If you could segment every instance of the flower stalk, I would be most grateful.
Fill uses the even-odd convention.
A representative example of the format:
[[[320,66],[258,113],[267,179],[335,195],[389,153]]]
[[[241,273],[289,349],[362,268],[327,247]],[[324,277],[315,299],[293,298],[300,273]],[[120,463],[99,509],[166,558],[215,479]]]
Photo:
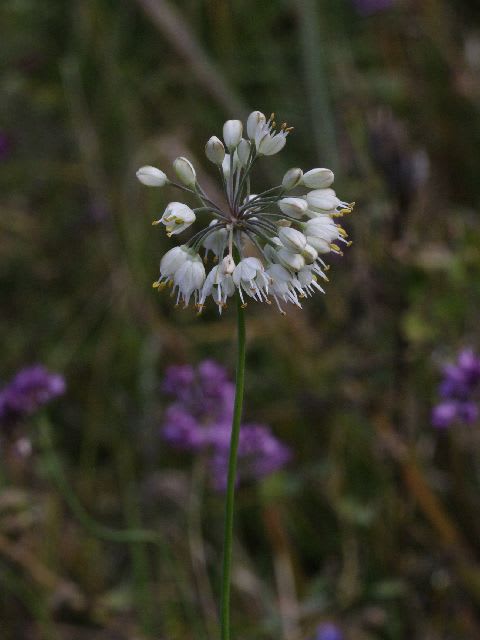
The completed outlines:
[[[235,483],[236,479],[238,446],[240,433],[240,428],[243,406],[245,370],[246,336],[244,307],[239,295],[237,295],[237,359],[236,376],[235,399],[231,433],[225,506],[224,541],[222,571],[221,596],[221,640],[230,640],[230,600],[234,513]]]

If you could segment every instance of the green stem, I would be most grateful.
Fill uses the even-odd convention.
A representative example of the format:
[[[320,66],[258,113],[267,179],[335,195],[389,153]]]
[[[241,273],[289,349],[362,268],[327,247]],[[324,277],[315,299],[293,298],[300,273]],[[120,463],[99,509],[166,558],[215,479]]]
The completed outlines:
[[[245,369],[245,318],[240,298],[237,293],[237,353],[236,390],[231,435],[225,507],[223,566],[221,596],[221,640],[230,640],[230,592],[233,534],[235,484],[236,478],[237,456],[243,404]]]

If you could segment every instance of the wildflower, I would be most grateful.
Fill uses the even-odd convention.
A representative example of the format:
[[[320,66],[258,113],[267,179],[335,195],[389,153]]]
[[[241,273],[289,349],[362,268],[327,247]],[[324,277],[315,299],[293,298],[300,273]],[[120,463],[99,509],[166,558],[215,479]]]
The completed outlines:
[[[288,191],[294,188],[302,182],[303,172],[300,168],[294,168],[287,171],[284,176],[282,180],[282,185],[285,190]]]
[[[177,267],[182,254],[178,253],[164,267],[156,286],[161,290],[165,283],[175,285],[183,301],[194,300],[200,312],[210,298],[221,313],[229,298],[238,292],[244,304],[249,298],[268,303],[274,298],[281,311],[281,301],[298,305],[298,300],[323,289],[315,284],[317,277],[322,277],[325,264],[320,256],[330,253],[342,254],[341,244],[348,245],[347,233],[335,220],[353,211],[354,204],[339,199],[332,187],[334,177],[333,172],[325,168],[314,168],[305,172],[299,167],[287,171],[278,185],[255,194],[250,192],[250,177],[255,164],[261,157],[276,154],[284,147],[292,130],[285,122],[278,126],[273,113],[269,118],[259,111],[254,111],[248,117],[245,128],[240,120],[229,120],[223,126],[223,142],[216,136],[210,137],[205,148],[206,158],[219,167],[227,206],[219,206],[207,195],[198,182],[196,171],[191,162],[183,157],[174,160],[174,169],[181,183],[173,183],[159,170],[149,167],[139,170],[139,180],[146,184],[168,183],[187,192],[199,200],[200,205],[193,209],[180,202],[170,202],[160,220],[154,224],[164,224],[168,235],[173,236],[183,232],[195,222],[200,227],[183,246],[189,257]],[[201,260],[200,251],[206,260],[212,253],[215,264],[203,275],[199,266]],[[300,189],[298,194],[290,195],[294,188]],[[271,267],[281,265],[282,269]]]
[[[433,409],[431,418],[433,426],[440,428],[446,428],[455,423],[471,424],[477,421],[480,414],[478,400],[478,391],[480,387],[480,358],[470,348],[460,351],[456,363],[445,366],[443,370],[443,378],[439,386],[439,394],[442,399]]]
[[[208,159],[214,164],[221,165],[224,159],[225,155],[225,149],[223,144],[219,138],[213,135],[208,141],[205,148],[205,153]]]
[[[144,166],[137,171],[136,176],[140,182],[147,186],[156,187],[163,187],[168,182],[168,178],[164,172],[157,168],[152,166]]]
[[[64,393],[65,389],[65,379],[60,375],[49,371],[41,365],[33,365],[21,369],[16,375],[0,392],[0,425],[10,427],[14,425],[26,417],[34,413],[47,403]]]
[[[183,157],[179,157],[174,161],[173,166],[176,173],[178,177],[183,184],[188,187],[194,187],[196,184],[196,172],[191,162],[187,158]]]
[[[307,187],[313,189],[320,189],[330,187],[334,180],[334,176],[333,172],[329,169],[321,168],[317,168],[306,172],[302,178],[302,184]]]
[[[181,233],[183,231],[191,225],[196,219],[195,213],[185,204],[178,202],[170,202],[160,220],[155,222],[154,224],[163,223],[166,227],[167,235],[169,236]]]
[[[230,120],[224,123],[223,130],[223,136],[225,144],[230,153],[231,153],[236,149],[239,144],[242,137],[243,125],[240,120]]]
[[[174,397],[174,401],[166,409],[162,430],[162,437],[172,446],[180,450],[191,452],[205,452],[208,461],[212,483],[215,489],[222,491],[226,488],[229,443],[234,401],[234,385],[229,379],[225,369],[214,361],[206,359],[195,368],[189,365],[174,366],[167,368],[162,389]],[[264,477],[283,467],[291,457],[289,449],[276,438],[267,426],[255,424],[244,424],[241,428],[239,446],[239,468],[238,479],[242,481]]]

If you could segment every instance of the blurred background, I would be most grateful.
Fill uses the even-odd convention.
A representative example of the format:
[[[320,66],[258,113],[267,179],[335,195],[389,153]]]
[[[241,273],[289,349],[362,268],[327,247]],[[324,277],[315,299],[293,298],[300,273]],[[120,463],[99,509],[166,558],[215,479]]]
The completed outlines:
[[[265,424],[291,452],[291,461],[276,473],[238,488],[233,587],[233,637],[260,640],[473,640],[480,637],[480,434],[476,413],[431,425],[443,368],[465,348],[480,349],[480,223],[480,11],[476,0],[120,0],[3,0],[0,7],[0,270],[2,357],[0,403],[21,387],[47,386],[32,404],[2,418],[0,448],[0,636],[2,640],[216,640],[223,515],[222,494],[211,485],[204,457],[176,450],[160,436],[169,397],[161,385],[168,366],[214,359],[235,375],[235,312],[229,308],[219,320],[213,307],[198,318],[192,310],[174,309],[169,297],[152,291],[160,257],[172,245],[161,230],[150,226],[176,192],[143,188],[135,179],[136,168],[149,163],[170,172],[172,159],[183,154],[193,161],[208,192],[216,194],[215,175],[203,152],[206,139],[221,132],[223,121],[259,108],[296,127],[283,153],[258,165],[257,180],[267,186],[277,184],[288,167],[334,169],[339,197],[358,204],[344,223],[354,242],[343,259],[333,257],[327,296],[316,296],[283,318],[273,306],[248,304],[248,351],[245,420]],[[35,363],[49,370],[34,370],[34,382],[14,377]]]

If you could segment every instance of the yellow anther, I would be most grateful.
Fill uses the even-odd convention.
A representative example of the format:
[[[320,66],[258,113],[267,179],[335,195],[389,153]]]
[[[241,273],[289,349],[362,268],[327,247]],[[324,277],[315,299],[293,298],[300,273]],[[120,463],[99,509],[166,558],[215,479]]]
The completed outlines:
[[[152,222],[152,226],[153,226],[157,225],[161,223],[161,220],[155,220],[153,221]]]
[[[273,121],[275,117],[275,113],[273,112],[272,112],[269,119],[271,121]]]
[[[331,249],[335,251],[341,251],[340,247],[337,245],[333,243],[331,243],[330,246]]]
[[[155,281],[154,283],[153,281],[152,287],[154,288],[158,288],[160,287],[160,283],[159,281]]]
[[[241,306],[242,309],[246,308],[248,303],[243,303]]]
[[[330,265],[326,265],[324,268],[324,271],[329,271],[331,267]]]
[[[284,130],[288,133],[294,130],[294,127],[292,126],[290,126],[288,127]]]

